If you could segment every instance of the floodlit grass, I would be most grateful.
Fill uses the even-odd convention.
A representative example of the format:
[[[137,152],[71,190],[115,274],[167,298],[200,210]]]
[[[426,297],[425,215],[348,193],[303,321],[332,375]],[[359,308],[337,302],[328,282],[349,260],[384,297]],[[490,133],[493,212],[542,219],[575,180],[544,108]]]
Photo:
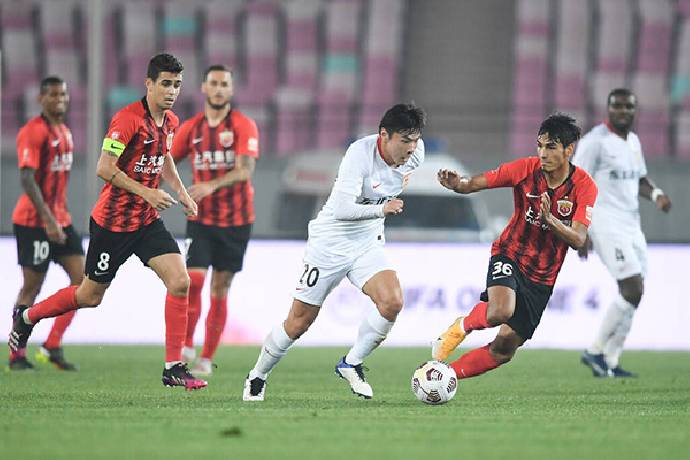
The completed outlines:
[[[367,401],[354,398],[346,382],[334,376],[332,367],[345,352],[345,348],[293,348],[270,378],[264,403],[243,403],[241,396],[244,378],[257,357],[257,347],[222,347],[217,356],[218,367],[207,389],[191,392],[161,386],[163,347],[105,346],[69,346],[65,355],[82,367],[78,373],[66,373],[44,367],[35,372],[0,373],[0,459],[117,458],[333,459],[338,458],[368,459],[455,458],[478,460],[487,458],[526,459],[686,459],[690,450],[690,353],[625,352],[622,365],[642,375],[638,380],[595,379],[579,361],[579,353],[571,351],[520,350],[513,362],[486,375],[461,381],[456,398],[445,406],[425,406],[414,399],[409,382],[415,366],[428,359],[428,349],[382,347],[367,362],[375,399]],[[6,350],[0,357],[6,363]]]

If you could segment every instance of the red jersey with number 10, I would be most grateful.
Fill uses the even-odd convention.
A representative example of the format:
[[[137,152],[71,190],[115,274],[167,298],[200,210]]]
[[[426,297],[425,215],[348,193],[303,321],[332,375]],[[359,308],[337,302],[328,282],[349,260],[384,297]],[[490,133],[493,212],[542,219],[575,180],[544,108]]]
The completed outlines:
[[[41,191],[44,201],[54,216],[58,225],[64,227],[71,224],[71,219],[66,202],[66,191],[73,158],[73,142],[71,132],[65,124],[51,126],[47,119],[41,115],[31,119],[20,129],[16,140],[19,168],[30,168],[35,170],[34,178]],[[44,223],[40,218],[35,207],[25,192],[20,197],[15,207],[12,218],[14,224],[31,227],[43,227]]]
[[[551,213],[569,227],[574,220],[589,227],[597,194],[597,188],[592,178],[584,170],[571,164],[570,173],[564,183],[554,189],[549,188],[538,157],[528,157],[506,163],[485,174],[489,188],[505,187],[509,186],[513,187],[515,211],[510,221],[499,238],[492,245],[492,255],[504,255],[515,261],[524,275],[533,282],[550,286],[554,285],[568,249],[568,244],[556,236],[540,219],[541,194],[547,192],[551,198]]]
[[[174,133],[179,123],[177,116],[170,110],[165,112],[164,121],[162,127],[157,127],[149,109],[145,98],[125,107],[115,114],[111,121],[106,138],[125,145],[123,153],[118,157],[117,165],[127,176],[149,188],[158,188],[160,177],[166,154],[170,151]],[[97,224],[113,232],[131,232],[149,224],[159,218],[158,212],[141,197],[106,182],[91,215]]]
[[[171,153],[177,162],[188,156],[192,165],[193,173],[193,183],[206,182],[223,176],[234,168],[238,156],[243,155],[259,158],[258,133],[255,121],[236,110],[231,110],[217,127],[210,127],[208,121],[203,112],[197,114],[183,123],[176,134]],[[188,218],[203,224],[221,227],[239,226],[253,223],[255,219],[253,199],[254,191],[251,180],[235,183],[228,187],[219,188],[213,193],[203,198],[198,204],[198,216]]]

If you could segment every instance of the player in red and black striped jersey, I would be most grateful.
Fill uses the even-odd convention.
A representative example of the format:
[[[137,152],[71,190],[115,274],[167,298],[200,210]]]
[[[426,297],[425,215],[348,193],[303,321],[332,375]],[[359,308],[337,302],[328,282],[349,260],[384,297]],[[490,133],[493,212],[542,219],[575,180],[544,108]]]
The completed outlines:
[[[187,331],[183,356],[188,362],[195,358],[193,339],[194,331],[201,312],[201,293],[208,267],[212,266],[210,306],[206,321],[206,334],[200,358],[192,370],[194,374],[209,375],[212,371],[212,359],[218,346],[227,319],[227,294],[235,273],[240,271],[254,219],[253,188],[250,179],[259,155],[257,126],[253,120],[231,106],[233,83],[231,70],[222,65],[212,65],[205,72],[201,90],[206,99],[204,110],[183,123],[175,136],[171,153],[177,162],[189,157],[193,172],[193,184],[189,189],[190,195],[198,204],[198,215],[189,217],[186,235],[186,256],[190,282]]]
[[[515,209],[513,216],[502,234],[493,244],[487,277],[487,288],[480,301],[467,316],[458,318],[434,343],[432,353],[434,359],[445,360],[470,331],[501,325],[496,338],[484,347],[470,351],[451,364],[459,378],[469,378],[493,369],[509,361],[520,346],[533,335],[551,295],[557,277],[569,247],[577,249],[584,246],[597,194],[597,188],[592,178],[583,170],[569,162],[581,132],[574,119],[566,115],[558,114],[549,117],[541,124],[537,138],[537,156],[519,159],[502,165],[496,169],[473,177],[461,177],[455,171],[439,170],[439,182],[446,188],[465,194],[489,188],[512,187]]]
[[[174,57],[168,54],[159,54],[151,59],[148,66],[146,84],[146,96],[141,100],[125,107],[114,116],[105,139],[97,167],[97,175],[106,181],[92,214],[90,225],[90,239],[86,262],[86,277],[80,285],[64,289],[28,309],[16,308],[10,342],[10,349],[20,348],[27,340],[35,323],[42,319],[80,308],[98,306],[120,266],[134,253],[145,264],[152,268],[163,281],[167,289],[165,304],[166,338],[166,357],[162,381],[167,386],[183,386],[190,390],[205,387],[207,383],[192,376],[180,357],[186,326],[189,280],[177,243],[161,221],[157,213],[177,203],[168,193],[158,188],[161,175],[177,194],[180,203],[188,215],[195,215],[197,211],[196,203],[188,194],[178,175],[170,151],[178,120],[171,110],[181,89],[183,65]]]
[[[73,159],[73,142],[71,132],[64,122],[69,100],[66,82],[57,76],[48,76],[41,81],[38,100],[42,108],[41,114],[28,121],[20,130],[17,136],[17,152],[21,183],[25,193],[20,196],[12,216],[18,251],[18,263],[22,266],[23,282],[14,307],[32,305],[42,286],[51,259],[61,265],[70,278],[70,284],[76,286],[82,282],[84,269],[84,254],[80,238],[71,225],[71,217],[67,207],[66,192]],[[76,313],[72,311],[57,317],[47,339],[36,354],[38,361],[51,362],[60,370],[76,370],[75,366],[65,360],[61,346],[62,336]],[[33,365],[26,359],[26,347],[10,353],[9,370],[31,369]]]

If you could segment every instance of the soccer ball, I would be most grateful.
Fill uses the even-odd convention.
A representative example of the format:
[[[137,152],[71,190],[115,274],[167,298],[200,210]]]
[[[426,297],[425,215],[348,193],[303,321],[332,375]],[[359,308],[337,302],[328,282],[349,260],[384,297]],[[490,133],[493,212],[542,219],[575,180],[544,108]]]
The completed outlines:
[[[427,404],[434,405],[444,404],[449,401],[455,396],[457,388],[457,377],[455,371],[445,363],[437,361],[428,361],[417,368],[413,374],[411,381],[411,388],[417,399]]]

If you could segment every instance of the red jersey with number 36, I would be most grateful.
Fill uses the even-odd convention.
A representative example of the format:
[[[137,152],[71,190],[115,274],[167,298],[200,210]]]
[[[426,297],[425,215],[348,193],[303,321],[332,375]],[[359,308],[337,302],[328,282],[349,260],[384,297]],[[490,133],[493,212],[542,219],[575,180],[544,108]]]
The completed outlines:
[[[506,187],[513,187],[515,211],[510,221],[499,238],[492,245],[492,255],[504,255],[515,261],[524,275],[533,282],[544,285],[554,285],[568,249],[568,244],[556,236],[540,219],[541,194],[547,192],[551,199],[551,213],[569,227],[574,220],[586,226],[590,226],[593,209],[597,194],[597,188],[591,176],[580,168],[571,164],[569,174],[564,183],[554,189],[549,188],[538,157],[527,157],[503,164],[496,169],[485,173],[489,188]]]
[[[30,168],[35,170],[34,178],[42,194],[44,201],[54,216],[58,225],[64,227],[71,224],[71,217],[67,208],[66,195],[67,185],[73,159],[73,142],[71,132],[65,124],[51,126],[47,119],[41,115],[31,119],[19,131],[16,141],[19,168]],[[20,197],[15,207],[12,217],[14,224],[31,227],[43,227],[44,225],[28,195],[24,193]]]
[[[127,176],[149,188],[158,188],[160,177],[166,154],[170,152],[174,133],[179,123],[177,116],[170,110],[165,112],[164,121],[161,127],[157,127],[144,98],[125,107],[115,114],[111,121],[105,140],[122,146],[123,150],[117,161],[117,165]],[[141,197],[106,182],[91,215],[97,224],[113,232],[131,232],[149,224],[159,218],[158,212]]]
[[[193,183],[206,182],[223,176],[234,168],[238,157],[243,155],[259,158],[258,132],[256,124],[252,119],[236,110],[231,110],[217,127],[210,127],[207,118],[203,112],[197,114],[183,123],[176,134],[171,153],[176,161],[189,157],[193,171]],[[250,180],[235,183],[228,187],[219,188],[213,193],[203,198],[198,204],[198,216],[188,218],[204,224],[222,227],[239,226],[253,223],[255,219],[253,198],[254,190]]]

